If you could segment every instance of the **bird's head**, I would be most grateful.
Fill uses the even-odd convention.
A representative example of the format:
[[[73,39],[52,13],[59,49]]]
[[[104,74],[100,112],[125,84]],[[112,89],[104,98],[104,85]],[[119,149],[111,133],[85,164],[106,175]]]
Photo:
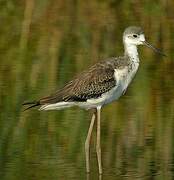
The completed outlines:
[[[144,32],[141,27],[133,26],[129,26],[131,27],[126,28],[123,35],[123,40],[124,44],[129,46],[133,45],[137,46],[140,45],[144,45],[150,48],[155,51],[155,52],[160,54],[164,56],[165,56],[164,52],[163,54],[162,51],[154,47],[149,43],[145,40],[145,37]]]

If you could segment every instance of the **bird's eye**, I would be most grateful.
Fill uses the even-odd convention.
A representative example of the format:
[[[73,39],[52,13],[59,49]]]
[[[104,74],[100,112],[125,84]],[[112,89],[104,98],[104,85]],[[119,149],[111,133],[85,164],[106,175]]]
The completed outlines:
[[[133,37],[135,38],[139,37],[135,34],[133,34]]]

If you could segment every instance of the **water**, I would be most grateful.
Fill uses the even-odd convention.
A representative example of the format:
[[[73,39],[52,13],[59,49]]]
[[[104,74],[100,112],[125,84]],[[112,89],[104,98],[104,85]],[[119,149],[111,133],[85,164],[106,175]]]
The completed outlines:
[[[0,34],[0,160],[0,179],[7,180],[34,179],[38,180],[57,179],[78,179],[82,180],[105,179],[109,180],[122,179],[159,179],[166,180],[173,179],[174,159],[174,143],[173,139],[174,125],[174,75],[173,71],[174,63],[174,15],[173,10],[174,4],[173,0],[156,2],[149,1],[145,2],[133,1],[89,1],[87,5],[85,1],[39,1],[29,0],[19,2],[9,1],[0,1],[0,19],[1,23]],[[123,53],[122,40],[122,31],[129,25],[141,25],[144,29],[148,41],[165,51],[167,57],[163,58],[155,54],[146,47],[139,48],[141,65],[137,75],[125,95],[120,100],[105,107],[102,111],[102,131],[101,138],[103,165],[104,173],[102,177],[98,177],[95,149],[95,133],[92,140],[91,157],[91,173],[88,177],[85,172],[85,163],[84,144],[91,117],[90,113],[75,107],[67,110],[47,112],[40,112],[34,109],[23,113],[21,105],[23,101],[42,97],[52,92],[69,80],[75,75],[101,59],[119,55]]]

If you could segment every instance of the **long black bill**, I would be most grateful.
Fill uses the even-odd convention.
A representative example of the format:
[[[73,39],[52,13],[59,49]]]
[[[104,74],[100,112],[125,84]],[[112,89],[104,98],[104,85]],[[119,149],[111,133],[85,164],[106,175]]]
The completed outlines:
[[[155,52],[164,56],[167,56],[159,49],[154,47],[149,43],[145,41],[143,41],[143,44],[155,51]]]

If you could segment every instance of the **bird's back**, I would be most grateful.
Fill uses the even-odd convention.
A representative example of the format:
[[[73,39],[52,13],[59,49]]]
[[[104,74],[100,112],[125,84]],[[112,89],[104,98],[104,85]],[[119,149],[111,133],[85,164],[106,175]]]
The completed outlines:
[[[40,99],[40,103],[43,104],[47,104],[61,102],[63,101],[68,102],[66,101],[72,102],[70,101],[84,102],[88,100],[88,99],[97,98],[101,96],[104,93],[108,91],[113,88],[116,84],[115,76],[114,75],[115,69],[122,69],[126,66],[128,65],[128,61],[126,60],[122,57],[114,58],[115,57],[108,59],[99,62],[77,76],[72,80],[66,84],[65,85],[64,87],[59,89],[58,91],[51,95],[47,97]]]

